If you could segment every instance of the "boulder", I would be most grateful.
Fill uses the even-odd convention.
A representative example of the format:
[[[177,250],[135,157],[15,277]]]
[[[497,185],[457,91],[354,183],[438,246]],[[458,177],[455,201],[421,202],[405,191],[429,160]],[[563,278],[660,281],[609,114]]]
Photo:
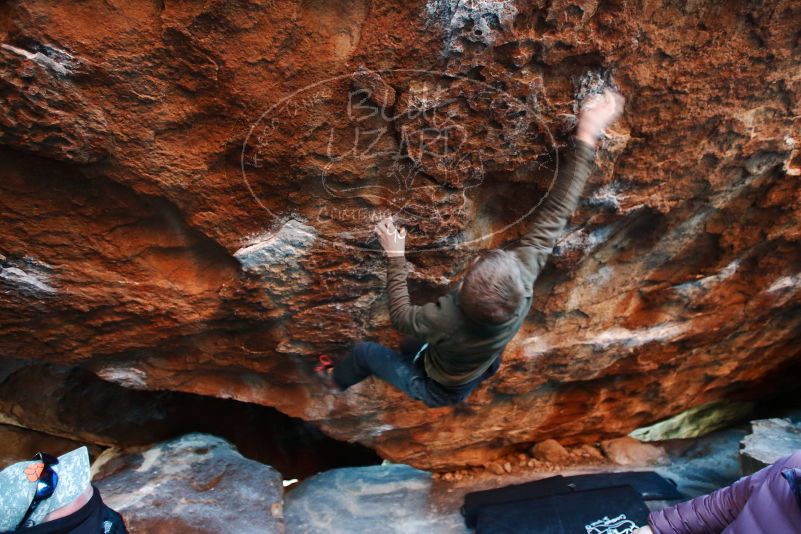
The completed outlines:
[[[431,474],[408,466],[390,464],[388,465],[338,469],[325,472],[305,480],[287,494],[285,502],[285,519],[287,532],[294,534],[341,534],[364,533],[387,534],[427,533],[436,534],[467,533],[463,519],[457,511],[440,512],[433,503]]]
[[[676,483],[680,492],[688,498],[711,493],[736,481],[741,475],[738,445],[746,433],[743,429],[735,428],[714,432],[694,439],[666,441],[665,445],[670,457],[670,463],[653,469],[662,476]],[[659,508],[677,503],[663,503]]]
[[[94,481],[106,504],[123,516],[131,534],[170,534],[183,533],[216,534],[227,532],[249,534],[283,534],[283,487],[281,474],[269,466],[244,458],[227,441],[214,436],[195,433],[155,445],[137,453],[119,453],[110,448],[93,463]]]
[[[646,466],[664,464],[668,463],[669,459],[665,450],[661,447],[641,442],[629,436],[607,440],[601,442],[601,448],[608,459],[614,463],[624,466]]]
[[[531,448],[530,452],[533,457],[539,460],[557,464],[565,461],[570,458],[569,452],[557,441],[553,439],[549,439],[536,444]]]
[[[773,463],[780,458],[801,450],[801,424],[795,423],[788,419],[774,418],[770,419],[756,420],[751,422],[752,432],[742,439],[740,455],[743,474],[751,474]]]
[[[602,461],[606,458],[598,447],[587,444],[583,444],[577,448],[578,454],[584,457],[594,460]]]
[[[106,380],[139,390],[178,391],[269,406],[316,425],[331,437],[368,446],[389,460],[437,471],[479,466],[549,438],[576,444],[616,436],[732,394],[762,397],[784,386],[776,379],[798,356],[801,243],[801,109],[797,33],[801,4],[790,0],[688,1],[635,2],[486,0],[247,2],[74,2],[28,0],[0,3],[0,354],[85,368]],[[480,248],[509,246],[530,226],[569,150],[580,105],[590,95],[612,84],[625,89],[629,109],[601,142],[580,204],[534,287],[534,307],[516,339],[507,347],[501,371],[471,395],[466,406],[433,410],[372,379],[337,396],[312,373],[319,353],[341,354],[359,338],[397,344],[385,299],[386,266],[371,232],[376,218],[389,213],[409,230],[411,297],[419,305],[450,292]]]
[[[496,475],[504,475],[506,472],[503,465],[499,462],[491,462],[487,464],[486,463],[485,467],[488,471]]]

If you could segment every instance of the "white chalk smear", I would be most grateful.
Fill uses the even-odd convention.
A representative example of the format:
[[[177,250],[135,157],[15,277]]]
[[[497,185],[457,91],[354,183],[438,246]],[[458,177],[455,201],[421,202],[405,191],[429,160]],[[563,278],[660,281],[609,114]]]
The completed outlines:
[[[445,31],[445,53],[456,52],[464,52],[464,47],[460,38],[490,46],[495,42],[498,29],[507,30],[511,27],[518,12],[513,1],[505,0],[428,0],[426,7],[427,20],[443,27]],[[467,32],[462,31],[469,28]]]
[[[135,389],[143,389],[147,387],[146,374],[143,370],[130,367],[110,367],[99,370],[95,373],[105,380],[117,383],[123,386]]]
[[[71,65],[67,62],[62,63],[40,52],[33,53],[23,49],[2,43],[0,47],[34,62],[57,73],[62,76],[66,76],[71,73]],[[54,49],[58,54],[67,58],[72,58],[71,55],[63,51]]]
[[[590,337],[571,339],[565,342],[553,345],[538,336],[531,341],[523,343],[525,356],[530,357],[557,349],[578,346],[598,346],[605,349],[617,345],[632,348],[656,341],[664,341],[677,338],[687,330],[688,326],[682,323],[668,322],[646,328],[635,330],[619,327],[610,328]]]
[[[55,293],[56,289],[52,287],[47,283],[48,279],[43,273],[29,273],[17,267],[0,268],[0,279],[4,280],[9,283],[14,285],[23,290],[30,290],[47,293]]]
[[[737,270],[741,264],[741,260],[735,259],[717,273],[704,277],[672,286],[674,291],[688,297],[695,296],[699,293],[723,282],[731,277]]]
[[[771,293],[791,289],[798,289],[801,285],[801,273],[793,275],[781,277],[775,280],[765,292]]]
[[[249,239],[246,245],[234,253],[234,257],[238,260],[245,271],[255,273],[264,273],[270,266],[278,264],[296,263],[298,259],[305,255],[308,249],[316,239],[317,233],[314,228],[293,219],[285,223],[276,233],[264,233]]]

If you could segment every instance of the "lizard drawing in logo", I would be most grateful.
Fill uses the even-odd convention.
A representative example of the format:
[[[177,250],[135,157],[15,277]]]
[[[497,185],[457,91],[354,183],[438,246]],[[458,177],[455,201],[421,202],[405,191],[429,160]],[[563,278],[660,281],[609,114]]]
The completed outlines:
[[[628,519],[624,513],[611,519],[606,516],[585,526],[586,534],[632,534],[638,527],[635,523]]]

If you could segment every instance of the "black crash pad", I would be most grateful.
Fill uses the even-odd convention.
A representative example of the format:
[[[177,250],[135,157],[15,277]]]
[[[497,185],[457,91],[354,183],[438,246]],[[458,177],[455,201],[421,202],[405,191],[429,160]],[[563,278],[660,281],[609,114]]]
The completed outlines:
[[[644,500],[679,500],[684,498],[677,490],[674,483],[651,471],[633,471],[629,472],[591,474],[564,477],[559,475],[536,481],[466,494],[462,510],[467,526],[471,528],[475,527],[478,511],[481,507],[497,504],[533,499],[582,491],[627,485],[632,487]]]
[[[630,534],[640,527],[646,525],[649,511],[640,493],[630,486],[617,486],[548,496],[534,499],[482,506],[478,511],[475,528],[476,534]]]

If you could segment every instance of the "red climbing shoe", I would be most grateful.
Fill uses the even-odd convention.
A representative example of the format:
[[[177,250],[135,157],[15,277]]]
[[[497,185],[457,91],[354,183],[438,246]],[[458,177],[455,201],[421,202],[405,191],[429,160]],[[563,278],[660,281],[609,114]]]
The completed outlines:
[[[323,354],[318,357],[319,365],[315,367],[315,372],[319,374],[319,373],[323,373],[327,374],[332,370],[334,366],[333,361],[330,356]]]
[[[314,368],[315,373],[330,386],[337,389],[341,389],[336,384],[333,378],[333,374],[334,364],[333,360],[330,356],[323,354],[318,357],[319,364]]]

